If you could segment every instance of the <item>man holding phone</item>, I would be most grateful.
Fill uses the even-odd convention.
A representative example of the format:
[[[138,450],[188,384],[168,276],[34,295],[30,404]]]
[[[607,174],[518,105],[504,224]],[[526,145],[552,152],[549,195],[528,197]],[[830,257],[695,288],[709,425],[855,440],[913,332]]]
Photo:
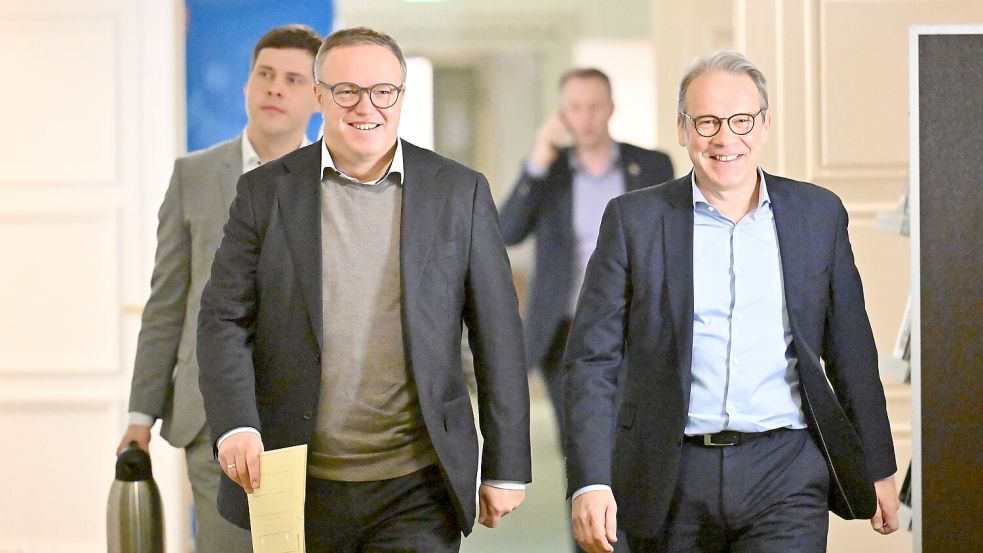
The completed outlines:
[[[525,313],[525,334],[529,368],[540,366],[562,436],[563,354],[570,325],[588,261],[595,247],[603,211],[609,200],[630,191],[658,184],[673,178],[672,163],[666,154],[614,141],[607,129],[614,109],[610,80],[606,74],[596,68],[576,68],[565,73],[559,81],[560,109],[540,125],[533,148],[511,195],[500,211],[500,224],[505,244],[516,245],[534,233],[537,240],[534,280]]]

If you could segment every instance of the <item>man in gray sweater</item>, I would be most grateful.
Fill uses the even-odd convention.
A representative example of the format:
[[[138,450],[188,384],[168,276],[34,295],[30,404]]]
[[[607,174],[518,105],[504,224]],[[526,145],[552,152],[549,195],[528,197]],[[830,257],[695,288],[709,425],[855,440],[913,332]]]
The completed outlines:
[[[530,478],[529,411],[522,333],[511,275],[487,181],[481,174],[397,138],[406,64],[398,45],[387,35],[363,27],[335,32],[321,46],[315,64],[317,92],[325,122],[323,140],[243,176],[202,302],[197,351],[201,368],[200,383],[220,465],[225,473],[219,492],[219,511],[243,528],[249,523],[246,494],[261,486],[258,454],[265,449],[309,444],[305,525],[308,551],[456,551],[476,520],[491,528],[522,502]],[[462,322],[466,325],[474,357],[483,448],[475,512],[478,445],[471,404],[461,366],[460,345]]]

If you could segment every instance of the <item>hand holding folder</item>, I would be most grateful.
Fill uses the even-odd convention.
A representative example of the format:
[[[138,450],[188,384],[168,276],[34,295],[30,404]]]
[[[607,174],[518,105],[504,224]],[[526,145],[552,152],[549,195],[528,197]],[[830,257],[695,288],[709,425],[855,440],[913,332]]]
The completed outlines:
[[[307,444],[298,446],[267,451],[260,454],[260,486],[252,493],[247,495],[254,553],[305,553],[304,506],[306,492]]]

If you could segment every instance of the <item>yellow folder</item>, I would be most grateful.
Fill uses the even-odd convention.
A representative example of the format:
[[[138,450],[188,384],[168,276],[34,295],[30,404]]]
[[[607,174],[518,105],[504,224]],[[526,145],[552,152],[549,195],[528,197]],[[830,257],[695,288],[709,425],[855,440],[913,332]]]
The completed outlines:
[[[267,451],[260,454],[260,487],[247,495],[254,553],[305,553],[304,514],[304,505],[306,492],[307,444],[298,446]]]

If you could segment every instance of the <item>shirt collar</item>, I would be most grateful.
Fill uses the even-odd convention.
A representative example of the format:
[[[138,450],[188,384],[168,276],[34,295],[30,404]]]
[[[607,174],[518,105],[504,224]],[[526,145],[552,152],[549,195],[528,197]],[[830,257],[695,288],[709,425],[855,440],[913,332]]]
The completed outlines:
[[[264,163],[256,152],[249,139],[245,128],[241,135],[241,145],[242,163],[243,173],[258,167]],[[303,147],[311,144],[305,132],[299,147]]]
[[[758,208],[771,201],[768,192],[764,173],[760,166],[757,169],[760,184],[759,189]],[[697,185],[695,179],[695,170],[691,170],[691,185],[693,193],[693,207],[696,208],[698,203],[702,203],[708,206],[712,205],[705,197]]]
[[[321,175],[323,180],[326,170],[330,169],[331,171],[352,182],[369,185],[375,185],[380,183],[393,175],[395,179],[391,179],[397,184],[402,185],[404,176],[403,166],[404,166],[402,143],[401,139],[397,138],[396,149],[389,167],[385,174],[380,179],[369,182],[362,182],[337,169],[334,163],[326,144],[322,139],[321,168]]]
[[[241,138],[242,168],[244,172],[251,170],[260,166],[262,162],[251,143],[245,131],[243,131]]]
[[[619,142],[613,142],[613,145],[610,156],[610,162],[606,171],[614,168],[617,164],[621,157],[620,146]],[[580,162],[576,155],[576,148],[571,148],[568,158],[568,162],[571,169],[575,172],[579,172],[583,170]]]

